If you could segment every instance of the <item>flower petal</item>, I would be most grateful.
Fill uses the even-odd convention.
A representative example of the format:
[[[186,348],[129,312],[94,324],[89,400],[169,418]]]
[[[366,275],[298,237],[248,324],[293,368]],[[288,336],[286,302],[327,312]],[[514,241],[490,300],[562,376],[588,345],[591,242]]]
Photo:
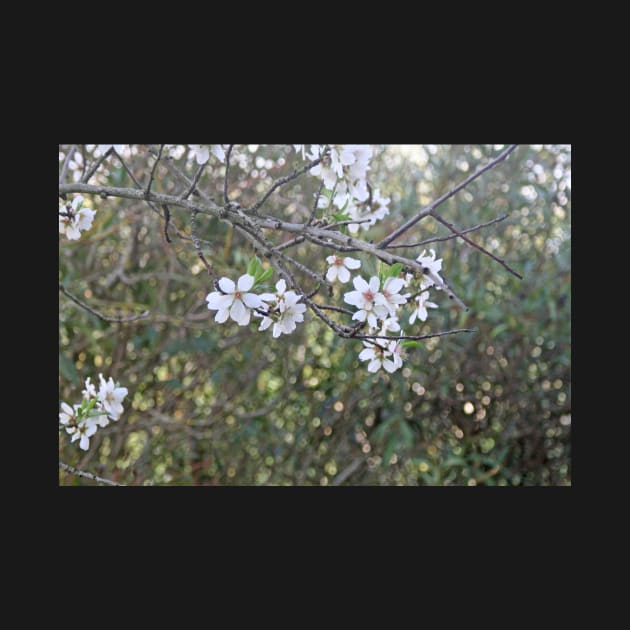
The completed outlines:
[[[262,301],[261,297],[255,294],[251,293],[244,293],[241,298],[245,305],[250,308],[260,308],[262,305]]]
[[[360,352],[359,357],[358,355],[359,360],[364,361],[369,359],[373,359],[375,355],[375,351],[371,348],[365,348]]]
[[[326,278],[329,282],[333,282],[337,279],[338,271],[338,266],[334,265],[330,267],[329,268],[326,274]]]
[[[250,320],[250,311],[245,307],[243,303],[240,299],[236,299],[233,304],[230,310],[230,317],[235,321],[241,326],[245,326],[249,324]]]
[[[342,266],[338,267],[334,267],[330,269],[337,269],[337,276],[340,282],[343,283],[347,283],[350,279],[350,273],[346,267]]]
[[[228,309],[231,305],[234,299],[234,294],[229,294],[225,295],[218,292],[213,292],[206,296],[206,300],[208,303],[208,309],[213,310],[221,310]]]
[[[249,291],[252,287],[254,283],[255,279],[254,277],[248,274],[244,274],[239,278],[238,283],[238,290],[242,292]]]
[[[404,285],[404,280],[401,278],[391,277],[386,280],[385,286],[390,293],[398,293],[402,289]]]
[[[220,309],[222,310],[218,310],[215,316],[215,321],[218,323],[223,323],[228,319],[229,315],[229,310],[227,309]]]
[[[233,281],[226,277],[222,277],[218,283],[220,288],[224,293],[229,294],[235,292],[236,287]]]
[[[286,290],[286,282],[284,279],[280,279],[276,284],[276,289],[278,294],[284,294]]]
[[[350,257],[345,257],[343,263],[344,261],[344,266],[348,268],[349,269],[357,269],[361,267],[361,261]]]
[[[368,283],[360,276],[356,276],[353,280],[353,284],[356,290],[362,293],[366,291],[370,288]],[[378,289],[378,284],[375,290],[376,292]]]
[[[381,367],[381,363],[380,359],[374,359],[369,363],[367,368],[369,372],[373,372],[373,373],[377,372],[380,367]]]

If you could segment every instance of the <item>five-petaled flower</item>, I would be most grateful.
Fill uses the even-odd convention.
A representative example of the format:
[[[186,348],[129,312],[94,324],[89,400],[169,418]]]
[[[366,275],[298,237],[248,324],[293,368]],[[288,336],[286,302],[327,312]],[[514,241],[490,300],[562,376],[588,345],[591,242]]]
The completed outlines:
[[[416,306],[410,316],[409,323],[413,324],[417,318],[424,322],[427,318],[428,314],[427,308],[438,308],[438,305],[432,302],[428,301],[429,293],[428,291],[423,291],[420,295],[415,298]]]
[[[438,281],[443,285],[443,279],[438,275],[442,267],[442,259],[436,260],[436,255],[434,250],[430,248],[431,257],[425,255],[426,249],[415,259],[421,264],[423,268],[428,270],[432,274],[437,277]],[[421,289],[429,288],[435,285],[435,283],[426,273],[421,280]],[[441,286],[436,286],[436,289],[440,290]]]
[[[378,339],[370,342],[364,341],[363,343],[365,347],[358,356],[359,360],[364,361],[369,361],[367,368],[369,372],[376,372],[382,367],[388,372],[392,373],[398,369],[402,364],[399,356],[394,356],[389,343],[383,339]]]
[[[367,320],[369,326],[373,328],[377,328],[377,318],[381,318],[386,317],[388,310],[382,303],[382,299],[378,297],[379,286],[380,286],[379,278],[375,276],[371,277],[369,283],[364,280],[361,276],[357,276],[353,279],[353,283],[356,290],[347,293],[343,296],[345,302],[360,309],[354,314],[352,319],[363,322]]]
[[[97,426],[95,422],[94,423],[90,417],[79,422],[72,434],[71,442],[75,442],[79,438],[81,443],[79,445],[82,450],[88,450],[90,441],[89,439],[97,430]]]
[[[255,281],[254,277],[248,274],[244,274],[238,280],[236,286],[232,280],[226,277],[221,278],[218,283],[221,292],[217,291],[207,294],[208,309],[217,311],[214,319],[219,323],[224,323],[230,317],[241,326],[249,325],[251,314],[251,309],[264,308],[263,303],[260,296],[249,292]]]
[[[101,373],[99,374],[100,384],[98,395],[98,399],[102,405],[103,410],[114,420],[118,420],[124,410],[121,402],[128,393],[128,389],[124,387],[117,387],[111,377],[106,382]],[[102,424],[105,420],[99,418],[98,424],[105,427],[107,423]],[[89,386],[86,382],[86,388]]]
[[[389,312],[390,316],[394,317],[399,306],[406,303],[409,294],[401,295],[399,293],[404,286],[404,280],[401,278],[390,277],[385,280],[382,291],[375,298],[376,303],[385,307]]]
[[[342,257],[331,255],[325,259],[330,266],[326,274],[326,278],[329,282],[333,282],[338,279],[342,283],[347,283],[350,279],[350,269],[354,270],[360,268],[361,262],[350,257]]]
[[[85,198],[79,195],[73,199],[70,209],[63,205],[59,205],[59,234],[65,234],[68,239],[72,240],[76,240],[80,239],[81,231],[90,230],[96,212],[88,207],[81,207]]]

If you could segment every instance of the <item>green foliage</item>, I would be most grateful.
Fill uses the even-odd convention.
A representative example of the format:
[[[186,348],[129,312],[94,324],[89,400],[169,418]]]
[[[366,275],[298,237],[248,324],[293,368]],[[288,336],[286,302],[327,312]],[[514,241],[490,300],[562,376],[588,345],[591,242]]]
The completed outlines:
[[[273,339],[270,332],[257,332],[257,319],[248,327],[215,323],[204,298],[214,288],[189,241],[176,238],[166,244],[158,217],[141,201],[89,198],[97,212],[93,229],[76,242],[60,239],[60,277],[71,292],[108,315],[131,315],[149,308],[151,317],[128,324],[104,323],[60,295],[59,400],[79,404],[85,377],[111,376],[130,390],[122,418],[96,434],[87,454],[60,431],[60,460],[122,483],[220,485],[326,485],[337,483],[371,485],[565,485],[571,483],[571,345],[570,148],[564,145],[521,146],[504,162],[442,205],[443,216],[462,230],[507,213],[508,219],[468,235],[524,275],[522,282],[482,253],[454,239],[427,244],[444,260],[442,274],[471,309],[462,313],[437,290],[430,297],[439,304],[425,323],[401,321],[405,334],[421,334],[462,327],[473,328],[478,332],[403,343],[408,356],[402,371],[370,374],[358,359],[361,342],[341,339],[309,313],[293,335]],[[390,215],[367,233],[376,241],[464,178],[482,162],[497,154],[495,146],[383,147],[372,162],[371,183],[392,198]],[[277,280],[243,240],[222,223],[198,215],[199,237],[213,244],[202,249],[218,274],[237,279],[246,267],[260,285]],[[278,146],[259,147],[255,155],[239,145],[242,158],[230,167],[231,197],[245,207],[269,188],[270,182],[293,167],[294,151]],[[318,186],[311,178],[300,178],[270,202],[268,213],[293,222],[307,217]],[[413,242],[449,235],[444,227],[427,217],[399,241]],[[304,242],[291,249],[291,255],[323,274],[326,268],[321,249]],[[222,195],[223,169],[207,168],[199,184],[211,194]],[[132,186],[125,172],[113,165],[101,181],[119,186]],[[175,181],[159,170],[153,188],[171,195],[179,190]],[[190,234],[190,216],[174,209],[171,223],[184,234]],[[400,274],[403,267],[382,265],[382,279]],[[361,256],[364,277],[380,271]],[[139,153],[131,163],[134,173],[147,169]],[[257,156],[274,164],[267,166],[252,177]],[[195,166],[184,156],[176,163],[191,174]],[[63,483],[92,483],[62,474]],[[404,252],[415,258],[424,246]],[[335,286],[336,296],[351,289]]]

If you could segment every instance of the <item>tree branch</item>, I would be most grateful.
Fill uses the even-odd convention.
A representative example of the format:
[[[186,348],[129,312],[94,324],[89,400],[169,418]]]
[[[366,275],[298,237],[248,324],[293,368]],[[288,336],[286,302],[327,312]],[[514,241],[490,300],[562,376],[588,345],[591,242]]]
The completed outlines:
[[[120,484],[116,482],[106,479],[97,476],[89,472],[81,471],[77,469],[72,466],[68,465],[63,462],[59,461],[59,468],[69,473],[79,477],[83,477],[88,479],[93,480],[99,483],[112,486],[123,486],[126,484]]]
[[[515,144],[510,146],[499,155],[455,187],[443,195],[426,208],[410,219],[389,235],[378,243],[378,247],[382,248],[389,244],[400,236],[420,220],[430,214],[440,205],[487,171],[506,158],[518,145]]]
[[[507,215],[503,215],[492,220],[463,230],[458,234],[453,234],[441,237],[434,237],[415,243],[411,243],[385,246],[385,249],[408,248],[420,247],[435,242],[441,242],[451,240],[458,237],[461,234],[466,234],[470,232],[476,231],[502,221],[509,217]]]
[[[122,323],[131,322],[145,318],[150,315],[150,311],[147,310],[140,314],[128,317],[111,317],[104,315],[91,307],[68,291],[63,284],[59,283],[59,290],[67,296],[67,297],[85,310],[102,320],[108,322]]]
[[[463,235],[463,233],[459,231],[450,223],[445,220],[439,215],[432,212],[431,216],[439,222],[449,228],[448,229],[467,243],[480,251],[499,263],[508,271],[518,278],[522,280],[523,276],[511,268],[504,260],[499,258],[490,252],[467,237]]]

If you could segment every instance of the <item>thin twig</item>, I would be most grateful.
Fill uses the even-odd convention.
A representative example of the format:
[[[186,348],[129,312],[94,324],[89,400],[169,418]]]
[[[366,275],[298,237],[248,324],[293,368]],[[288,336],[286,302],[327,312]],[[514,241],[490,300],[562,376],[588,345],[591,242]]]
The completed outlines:
[[[229,203],[228,190],[228,180],[230,161],[230,156],[234,145],[230,144],[226,152],[226,168],[224,182],[224,200],[227,205]]]
[[[182,197],[183,199],[187,199],[195,190],[202,174],[208,162],[204,162],[206,163],[201,164],[195,174],[191,184],[189,188],[186,192]]]
[[[454,330],[415,336],[409,335],[395,336],[373,335],[353,335],[353,338],[358,339],[386,339],[390,341],[395,340],[420,340],[449,335],[460,333],[472,333],[478,331],[475,329],[454,329]]]
[[[68,152],[65,158],[59,178],[59,183],[63,183],[71,158],[77,147],[77,145],[72,145],[71,149]]]
[[[410,219],[376,245],[381,249],[396,239],[414,225],[421,219],[432,213],[438,206],[461,190],[484,173],[506,158],[518,145],[515,144],[510,146],[497,157],[481,168],[455,187],[443,195],[426,208]]]
[[[106,485],[115,486],[123,486],[126,484],[121,484],[110,480],[99,477],[91,473],[79,470],[75,468],[60,461],[58,467],[67,472],[79,477],[83,477]]]
[[[169,236],[168,231],[170,220],[170,210],[166,204],[162,204],[162,209],[163,207],[165,220],[163,231],[164,231],[165,240],[170,244],[172,241]]]
[[[354,315],[354,312],[348,309],[336,306],[319,304],[318,306],[322,309],[334,311],[342,313],[349,315]]]
[[[365,463],[364,458],[359,457],[354,460],[332,480],[331,486],[339,486],[359,469],[361,465]]]
[[[81,179],[81,183],[87,183],[106,158],[114,151],[113,146],[97,159],[95,161],[87,173],[84,172]],[[84,158],[84,164],[86,164],[85,157]]]
[[[275,190],[284,184],[295,179],[321,162],[324,156],[322,156],[313,160],[299,170],[295,170],[290,174],[276,181],[259,201],[251,207],[250,212],[256,212],[261,207]]]
[[[151,171],[149,180],[148,184],[146,188],[146,194],[150,193],[155,174],[158,164],[161,159],[164,146],[164,144],[161,144],[158,153],[157,157],[154,163]]]
[[[318,208],[318,202],[322,191],[324,187],[324,183],[325,182],[321,181],[317,194],[315,195],[315,199],[313,207],[306,223],[307,226],[311,224],[315,216],[315,214]]]
[[[198,256],[204,265],[208,273],[211,278],[216,279],[216,275],[212,267],[203,254],[197,233],[196,217],[199,211],[193,210],[191,213],[191,233],[193,245],[196,251]]]
[[[110,317],[102,314],[91,307],[68,291],[62,283],[59,283],[59,290],[67,296],[71,300],[84,309],[104,321],[120,323],[131,322],[145,318],[150,315],[150,311],[147,310],[140,314],[128,317]]]
[[[416,243],[411,243],[387,246],[383,249],[410,248],[425,246],[431,243],[451,240],[459,237],[459,234],[452,234],[447,236],[430,238]],[[466,234],[489,226],[507,219],[509,215],[503,215],[485,223],[474,226],[461,231],[460,234]]]
[[[500,264],[508,271],[518,278],[522,280],[523,276],[510,267],[503,259],[499,258],[467,237],[463,235],[463,233],[459,231],[450,223],[437,214],[432,212],[431,216],[450,230],[457,236],[473,247],[485,254]]]

